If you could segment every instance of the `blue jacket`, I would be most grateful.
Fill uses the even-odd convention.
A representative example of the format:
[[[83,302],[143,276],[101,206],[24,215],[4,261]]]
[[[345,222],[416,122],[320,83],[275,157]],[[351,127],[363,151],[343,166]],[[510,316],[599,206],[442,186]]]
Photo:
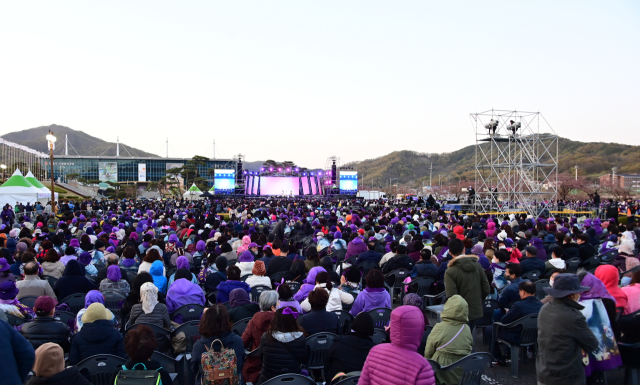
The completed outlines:
[[[522,274],[530,271],[537,270],[543,275],[546,269],[545,262],[540,259],[536,257],[528,257],[521,260],[520,264],[522,269]]]
[[[4,342],[0,346],[0,361],[3,365],[3,369],[2,373],[3,379],[2,383],[8,385],[22,385],[26,377],[33,365],[35,358],[35,352],[31,344],[18,332],[14,329],[5,321],[0,321],[0,340]]]
[[[505,287],[500,294],[498,301],[502,309],[508,308],[515,302],[520,300],[519,290],[518,285],[524,280],[519,277],[513,280],[512,280],[510,284]]]
[[[438,276],[438,267],[430,261],[426,261],[420,260],[422,261],[417,262],[410,273],[410,277],[413,278],[420,276],[421,277],[430,277],[437,281]]]
[[[82,329],[74,336],[68,360],[68,364],[74,365],[88,357],[99,354],[109,354],[121,357],[126,357],[122,335],[113,327],[113,323],[109,320],[99,320],[92,323],[84,323]]]
[[[363,262],[368,261],[372,261],[378,263],[379,263],[382,257],[382,255],[374,250],[367,250],[359,255],[357,259],[355,264],[356,266]]]
[[[527,315],[539,313],[541,308],[543,305],[535,296],[531,296],[513,303],[508,313],[501,318],[501,323],[506,324],[513,322]],[[517,330],[513,330],[501,332],[501,337],[513,342],[519,342],[518,340],[520,336],[521,330]]]
[[[298,325],[303,328],[308,335],[311,335],[322,332],[330,332],[335,334],[339,334],[339,320],[336,314],[332,312],[328,312],[324,309],[320,310],[312,310],[308,313],[298,318]]]
[[[224,303],[229,301],[229,295],[231,291],[237,288],[241,288],[246,290],[249,295],[251,294],[251,289],[249,285],[244,282],[240,281],[230,280],[222,282],[217,286],[218,293],[216,299],[217,303]]]

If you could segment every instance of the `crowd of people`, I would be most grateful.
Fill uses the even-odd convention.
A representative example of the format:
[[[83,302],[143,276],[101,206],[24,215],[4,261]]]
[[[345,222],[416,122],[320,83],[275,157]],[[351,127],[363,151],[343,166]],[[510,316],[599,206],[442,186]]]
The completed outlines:
[[[637,248],[640,230],[632,215],[623,225],[616,217],[607,220],[570,217],[532,217],[525,214],[485,215],[444,211],[427,202],[356,201],[352,199],[275,198],[192,201],[171,200],[62,202],[55,216],[43,208],[35,216],[17,215],[12,207],[4,207],[0,232],[0,334],[5,342],[0,348],[0,356],[7,365],[6,384],[22,384],[31,370],[30,384],[88,383],[87,374],[73,365],[99,353],[127,358],[126,365],[113,373],[114,382],[134,376],[137,370],[155,371],[164,385],[172,383],[169,373],[151,357],[155,350],[172,356],[191,351],[189,366],[196,385],[217,375],[244,383],[261,384],[280,374],[303,374],[332,384],[358,371],[360,384],[458,384],[462,372],[438,370],[431,363],[444,367],[472,354],[475,326],[487,319],[485,301],[494,300],[498,305],[489,320],[506,324],[534,314],[538,315],[536,362],[538,382],[546,385],[563,383],[580,384],[622,364],[617,342],[639,343],[640,275]],[[335,333],[322,369],[309,369],[307,342],[318,333]],[[201,311],[197,342],[177,329],[186,322],[179,308],[196,304]],[[425,277],[429,296],[442,297],[441,321],[431,325],[424,309],[426,299],[418,295]],[[519,344],[520,332],[483,325],[488,342],[498,339]],[[493,343],[490,347],[496,366],[507,363],[506,345]],[[370,311],[392,309],[386,325],[376,325]],[[84,296],[84,305],[74,310],[66,299],[79,293]],[[234,323],[249,319],[243,333],[234,333]],[[381,327],[388,337],[382,344],[372,338]],[[543,299],[536,282],[540,279],[548,280]],[[397,285],[398,271],[407,271],[405,285]],[[74,314],[64,322],[57,321],[59,313]],[[604,254],[609,257],[594,262],[594,257]]]

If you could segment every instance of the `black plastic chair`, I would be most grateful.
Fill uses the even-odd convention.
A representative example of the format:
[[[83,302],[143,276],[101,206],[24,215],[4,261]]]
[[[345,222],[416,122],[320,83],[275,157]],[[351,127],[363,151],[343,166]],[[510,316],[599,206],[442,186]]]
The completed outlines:
[[[102,292],[105,299],[105,308],[113,311],[116,310],[120,310],[122,305],[126,299],[125,295],[118,291],[109,290]]]
[[[488,299],[483,301],[483,316],[481,319],[477,320],[475,324],[475,328],[482,331],[483,341],[484,344],[488,344],[487,343],[484,331],[485,328],[493,324],[493,315],[495,310],[500,309],[500,305],[498,301],[492,299]]]
[[[423,309],[428,306],[432,306],[444,304],[445,303],[447,299],[446,295],[446,291],[443,291],[439,293],[434,295],[424,295],[423,298],[424,298],[423,305]]]
[[[312,379],[308,377],[298,374],[284,374],[272,378],[260,384],[263,385],[279,385],[283,384],[288,385],[316,385],[316,382]]]
[[[281,283],[284,276],[287,272],[286,271],[282,271],[280,272],[274,273],[274,274],[270,276],[272,283],[276,283],[280,284]]]
[[[250,318],[245,318],[238,321],[233,324],[232,329],[233,332],[240,336],[243,334],[245,330],[252,318],[253,317],[248,317]]]
[[[525,279],[531,281],[531,282],[535,282],[539,280],[542,274],[539,270],[532,270],[522,274],[522,279],[525,280]]]
[[[251,297],[252,301],[258,303],[259,301],[260,296],[262,292],[272,290],[270,287],[261,285],[260,286],[256,286],[251,288]]]
[[[133,271],[126,270],[127,278],[127,279],[129,282],[133,282],[133,281],[137,275],[137,273]]]
[[[350,326],[354,319],[354,318],[348,311],[344,310],[340,310],[338,311],[332,311],[338,316],[340,327],[339,325],[340,334],[347,334],[351,330]]]
[[[69,320],[75,320],[76,316],[76,315],[69,312],[63,311],[56,311],[54,315],[54,319],[63,323],[68,326],[69,326]]]
[[[20,303],[30,308],[31,310],[35,305],[35,301],[36,301],[38,297],[36,296],[27,296],[23,297],[18,300],[19,302]]]
[[[434,326],[428,325],[423,333],[421,343],[418,349],[418,353],[422,356],[424,356],[424,353],[426,348],[426,344],[428,337],[430,334]]]
[[[536,284],[536,297],[538,300],[542,300],[546,297],[546,293],[543,288],[550,287],[550,285],[549,280],[545,279],[542,280],[538,280],[535,284]]]
[[[184,357],[182,355],[175,359],[171,357],[156,351],[154,351],[151,356],[151,359],[159,362],[160,366],[164,369],[170,374],[173,379],[173,383],[182,384],[183,364]]]
[[[253,274],[246,274],[248,275],[241,276],[240,281],[245,282],[247,278],[251,276]]]
[[[337,335],[332,333],[322,332],[324,333],[317,333],[307,338],[306,345],[309,359],[308,364],[308,369],[323,369],[325,361],[326,354],[333,341]]]
[[[182,323],[201,319],[203,312],[205,308],[198,304],[188,304],[182,306],[171,313],[170,318],[173,320],[176,315],[182,315]]]
[[[177,268],[174,268],[170,269],[166,269],[166,278],[169,279],[170,279],[171,276],[177,272]]]
[[[215,290],[208,292],[205,294],[205,298],[206,298],[209,304],[213,305],[217,303],[217,298],[218,290]]]
[[[186,342],[186,346],[185,353],[190,353],[193,349],[193,345],[200,339],[199,328],[200,320],[196,321],[192,321],[186,322],[174,330],[171,334],[172,337],[175,336],[181,332],[185,334]]]
[[[389,324],[391,315],[392,309],[386,308],[376,308],[368,312],[372,318],[374,323],[374,328],[378,328],[382,329]]]
[[[575,274],[582,260],[578,257],[574,257],[566,261],[566,268],[568,273],[570,273]]]
[[[364,288],[365,286],[365,280],[367,275],[371,270],[380,268],[379,267],[377,262],[372,261],[364,261],[357,265],[356,267],[361,273],[361,282],[363,286]]]
[[[334,384],[335,385],[357,385],[359,381],[360,377],[359,375],[357,376],[350,376]]]
[[[613,249],[605,252],[600,255],[599,256],[602,263],[606,263],[608,264],[612,262],[618,255],[618,251],[617,249]]]
[[[115,369],[127,363],[125,359],[114,355],[104,354],[99,355],[92,356],[83,360],[76,365],[79,371],[86,370],[90,376],[90,382],[94,385],[113,385],[113,374]]]
[[[390,294],[393,302],[395,291],[402,291],[403,287],[402,283],[409,275],[410,270],[404,269],[397,269],[392,271],[385,275],[385,278],[390,277],[394,277],[394,283],[390,290]]]
[[[405,294],[405,290],[407,286],[412,285],[412,286],[417,284],[418,288],[415,293],[420,297],[422,297],[429,294],[431,288],[434,284],[434,279],[429,277],[415,277],[417,278],[412,278],[410,283],[403,283],[403,288],[401,294],[401,298],[403,299]]]
[[[385,330],[378,328],[374,328],[374,333],[372,337],[371,335],[371,338],[376,345],[382,343],[390,342],[389,335]]]
[[[535,346],[537,342],[537,325],[538,313],[525,316],[509,324],[503,324],[498,322],[494,323],[491,350],[495,348],[497,343],[503,343],[509,346],[511,351],[511,376],[518,379],[518,361],[521,352],[520,347]],[[519,343],[515,343],[505,340],[500,337],[500,331],[503,330],[516,329],[516,328],[520,329],[520,334]],[[522,350],[524,362],[526,355],[526,349]]]
[[[128,331],[137,328],[142,325],[149,326],[147,327],[151,328],[156,336],[156,339],[158,343],[157,348],[159,352],[165,353],[170,349],[170,345],[171,331],[157,326],[157,325],[141,322],[130,326],[125,329],[125,336]]]
[[[619,342],[618,345],[625,371],[624,382],[625,385],[636,385],[640,384],[640,343],[630,344]]]
[[[31,321],[33,319],[27,319],[15,316],[15,315],[7,313],[5,313],[8,322],[10,326],[15,326],[24,324]]]
[[[581,266],[585,268],[586,270],[590,271],[594,270],[600,265],[601,261],[601,260],[600,256],[594,256],[581,263]]]
[[[86,294],[82,293],[75,293],[77,294],[72,294],[63,299],[60,303],[64,303],[68,305],[71,313],[77,314],[79,310],[84,308],[85,302],[85,298]]]
[[[54,287],[58,280],[59,279],[51,276],[45,275],[42,278],[48,281],[48,282],[52,289]]]
[[[459,383],[461,385],[480,385],[482,382],[482,375],[485,369],[490,366],[493,358],[491,354],[483,352],[471,354],[445,367],[440,366],[436,361],[428,360],[435,372],[436,371],[452,371],[462,367],[463,373]]]

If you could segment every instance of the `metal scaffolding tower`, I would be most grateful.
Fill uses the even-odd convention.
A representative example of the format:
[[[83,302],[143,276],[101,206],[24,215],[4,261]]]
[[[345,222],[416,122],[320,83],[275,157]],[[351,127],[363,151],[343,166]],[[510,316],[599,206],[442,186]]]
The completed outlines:
[[[557,196],[558,148],[558,137],[540,112],[493,110],[469,114],[476,137],[475,158],[475,184],[476,196],[474,200],[474,209],[480,213],[497,212],[510,212],[523,211],[535,217],[555,208]]]

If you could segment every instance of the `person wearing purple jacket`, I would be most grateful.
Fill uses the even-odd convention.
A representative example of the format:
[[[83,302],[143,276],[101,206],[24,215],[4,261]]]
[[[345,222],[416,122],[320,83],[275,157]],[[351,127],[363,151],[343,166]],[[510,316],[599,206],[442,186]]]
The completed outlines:
[[[545,250],[544,251],[543,243],[542,239],[538,238],[533,238],[529,243],[537,249],[537,255],[536,253],[537,258],[544,262],[546,262],[548,258],[547,259],[547,254]]]
[[[366,275],[366,288],[358,294],[350,311],[350,314],[355,317],[361,312],[366,312],[378,308],[391,308],[391,298],[388,291],[384,287],[385,282],[383,274],[379,270],[373,269]]]
[[[198,285],[191,282],[191,272],[186,269],[178,269],[175,275],[175,280],[169,288],[166,298],[166,305],[169,314],[184,305],[191,304],[196,304],[205,306],[205,296],[203,291]]]
[[[327,271],[323,267],[318,266],[312,268],[309,272],[307,277],[304,282],[305,282],[294,296],[294,299],[300,303],[306,299],[309,293],[314,289],[316,284],[315,280],[318,273]]]
[[[367,251],[367,247],[362,238],[361,238],[357,236],[348,244],[347,249],[347,251],[345,256],[345,260],[353,256],[357,256]]]

